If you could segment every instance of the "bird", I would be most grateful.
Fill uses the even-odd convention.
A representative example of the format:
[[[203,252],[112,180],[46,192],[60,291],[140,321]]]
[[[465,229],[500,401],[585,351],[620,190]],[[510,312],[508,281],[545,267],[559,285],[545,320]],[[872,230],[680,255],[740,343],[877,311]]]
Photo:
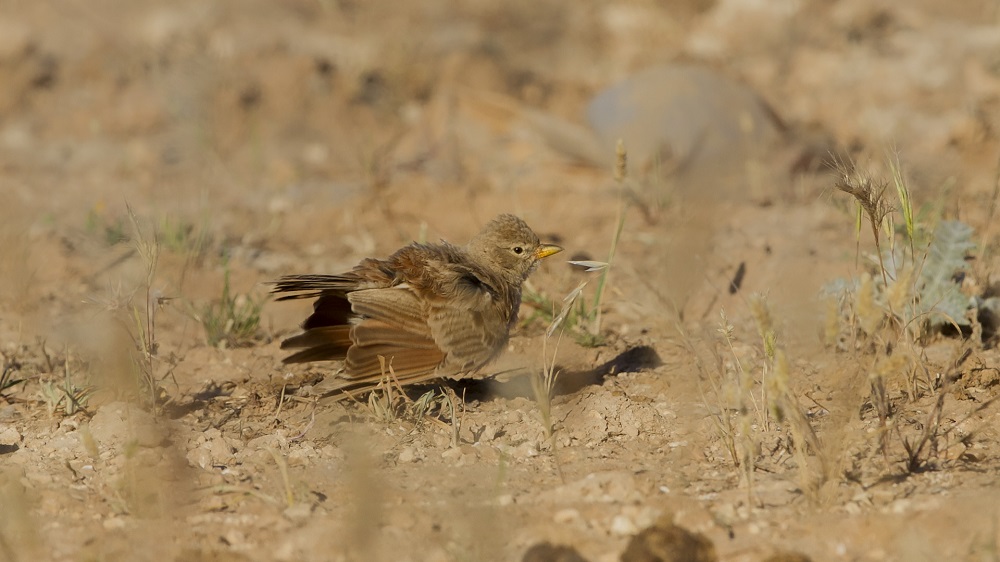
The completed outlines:
[[[282,341],[281,349],[298,349],[282,361],[292,363],[343,360],[343,370],[322,383],[325,396],[339,391],[364,392],[375,389],[390,371],[401,386],[445,378],[462,378],[482,375],[481,370],[500,355],[516,322],[524,282],[543,259],[564,250],[559,245],[542,243],[526,222],[513,214],[501,214],[486,224],[464,247],[442,241],[436,244],[415,243],[403,247],[384,259],[366,258],[348,272],[337,275],[288,275],[273,282],[272,293],[281,294],[276,301],[315,298],[312,312],[301,325],[302,332]]]

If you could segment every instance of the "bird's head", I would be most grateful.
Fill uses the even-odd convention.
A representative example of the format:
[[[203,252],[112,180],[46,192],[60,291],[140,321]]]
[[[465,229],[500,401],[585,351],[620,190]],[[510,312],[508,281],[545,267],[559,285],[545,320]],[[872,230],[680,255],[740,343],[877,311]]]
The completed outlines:
[[[470,242],[467,247],[470,256],[504,276],[519,281],[525,280],[535,268],[540,260],[563,250],[560,246],[541,243],[537,236],[523,220],[511,214],[503,214],[490,221]]]

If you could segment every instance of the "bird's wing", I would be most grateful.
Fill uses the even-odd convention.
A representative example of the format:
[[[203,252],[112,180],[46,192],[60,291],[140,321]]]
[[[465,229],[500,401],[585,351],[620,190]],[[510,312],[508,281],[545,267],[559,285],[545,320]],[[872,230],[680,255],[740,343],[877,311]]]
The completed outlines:
[[[369,289],[352,292],[347,296],[358,319],[354,321],[349,334],[353,344],[348,351],[345,363],[345,376],[352,384],[376,382],[384,375],[379,355],[383,357],[387,365],[391,365],[396,377],[402,381],[411,382],[415,379],[424,380],[435,377],[437,369],[445,358],[445,352],[436,344],[427,321],[426,310],[422,300],[408,285],[402,284],[391,288]]]
[[[508,339],[509,327],[509,314],[505,314],[504,297],[499,293],[496,283],[488,280],[480,273],[468,268],[453,268],[456,273],[439,292],[439,297],[430,301],[427,322],[437,346],[448,354],[444,369],[456,372],[477,370],[496,357],[500,352]]]
[[[355,316],[347,296],[349,292],[374,287],[388,287],[395,281],[387,272],[382,261],[367,259],[352,271],[341,275],[299,275],[285,276],[273,283],[272,293],[288,293],[278,297],[278,301],[296,299],[317,298],[313,305],[313,312],[302,324],[303,333],[284,340],[281,347],[308,348],[285,359],[285,362],[304,362],[343,359],[351,345],[349,334],[351,319]]]

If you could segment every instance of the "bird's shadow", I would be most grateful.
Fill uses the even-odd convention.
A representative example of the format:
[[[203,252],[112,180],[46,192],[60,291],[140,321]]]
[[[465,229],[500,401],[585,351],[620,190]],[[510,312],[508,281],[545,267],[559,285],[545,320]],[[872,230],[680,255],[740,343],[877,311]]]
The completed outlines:
[[[181,402],[172,402],[162,406],[162,411],[165,416],[170,419],[178,419],[198,410],[205,408],[217,397],[230,395],[235,388],[235,384],[229,383],[220,384],[212,381],[200,390],[191,395],[188,400]]]
[[[653,347],[646,345],[642,345],[627,349],[611,359],[591,369],[563,370],[557,365],[555,370],[559,373],[553,393],[554,396],[571,395],[588,386],[601,384],[606,377],[625,372],[635,372],[660,366],[663,362]],[[512,399],[521,397],[535,400],[535,395],[527,371],[520,371],[505,381],[494,379],[468,379],[448,382],[460,397],[464,394],[466,401],[477,400],[482,401],[497,398]]]

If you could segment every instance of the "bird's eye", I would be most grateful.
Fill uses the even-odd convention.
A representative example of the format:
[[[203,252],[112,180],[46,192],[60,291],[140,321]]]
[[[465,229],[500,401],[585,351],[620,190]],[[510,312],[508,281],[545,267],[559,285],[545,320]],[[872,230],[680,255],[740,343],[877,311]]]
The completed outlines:
[[[519,255],[523,253],[525,251],[524,250],[521,246],[517,246],[513,248],[513,251],[514,253]]]

